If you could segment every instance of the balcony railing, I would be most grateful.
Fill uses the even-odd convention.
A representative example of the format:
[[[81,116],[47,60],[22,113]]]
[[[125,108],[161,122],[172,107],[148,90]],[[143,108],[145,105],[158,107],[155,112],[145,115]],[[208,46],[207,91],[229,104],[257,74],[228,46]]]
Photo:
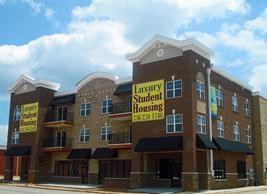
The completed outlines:
[[[44,139],[43,142],[43,148],[54,147],[72,147],[72,139],[70,138],[46,138],[48,139]]]
[[[126,132],[112,133],[111,138],[109,141],[109,144],[120,144],[131,143],[132,141],[131,132],[128,131]]]
[[[111,114],[127,113],[131,112],[132,110],[131,103],[127,102],[124,102],[120,103],[116,103],[112,104],[112,110]]]
[[[51,122],[62,121],[73,122],[74,118],[73,113],[71,112],[56,112],[53,114],[47,114],[45,120],[45,122]]]

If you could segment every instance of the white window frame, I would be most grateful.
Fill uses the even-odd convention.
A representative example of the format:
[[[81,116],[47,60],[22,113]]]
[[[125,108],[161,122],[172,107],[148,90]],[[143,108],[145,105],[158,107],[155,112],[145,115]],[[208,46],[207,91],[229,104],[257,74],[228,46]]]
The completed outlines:
[[[251,115],[250,106],[250,104],[247,98],[244,103],[244,109],[245,115],[246,117],[250,117]]]
[[[101,101],[101,113],[104,114],[110,113],[112,108],[112,99],[105,99]]]
[[[111,140],[112,130],[112,126],[105,126],[101,128],[101,140],[106,141],[107,141]]]
[[[90,115],[91,111],[91,103],[89,102],[84,102],[80,104],[80,116],[83,117]]]
[[[12,133],[11,140],[11,144],[19,144],[19,131],[13,131]]]
[[[205,82],[197,80],[196,84],[197,98],[200,100],[205,100]]]
[[[216,136],[223,138],[224,138],[225,134],[224,122],[221,120],[217,120],[217,131],[218,135]]]
[[[182,96],[182,80],[180,79],[176,80],[168,81],[166,83],[166,98],[168,99],[177,98]],[[169,83],[170,84],[172,84],[172,87],[170,88],[168,88]],[[178,83],[179,87],[176,87],[176,83]],[[168,94],[170,93],[171,95],[169,96]]]
[[[173,114],[171,115],[167,115],[166,118],[166,133],[178,133],[183,131],[183,114]],[[173,130],[172,131],[168,131],[168,127],[170,126],[173,126]],[[180,129],[179,130],[177,126],[179,126]]]
[[[252,144],[252,131],[250,127],[249,126],[246,130],[246,141],[248,144]]]
[[[13,117],[13,121],[19,121],[20,119],[21,111],[21,107],[20,109],[17,105],[15,109],[14,108]]]
[[[79,131],[79,143],[84,143],[89,142],[90,138],[90,132],[88,128],[81,128]]]
[[[238,112],[238,98],[236,96],[232,96],[232,111],[234,112]]]
[[[197,121],[197,133],[199,133],[206,134],[206,116],[198,114]]]
[[[233,140],[236,141],[240,141],[240,126],[238,125],[233,125]]]
[[[216,89],[216,98],[217,104],[219,107],[223,107],[224,104],[223,91],[219,89]]]

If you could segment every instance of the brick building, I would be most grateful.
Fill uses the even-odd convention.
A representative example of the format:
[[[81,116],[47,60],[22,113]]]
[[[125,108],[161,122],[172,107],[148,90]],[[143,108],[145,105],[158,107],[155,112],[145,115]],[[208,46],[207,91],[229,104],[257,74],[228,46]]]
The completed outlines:
[[[164,187],[176,186],[188,190],[227,188],[246,186],[250,183],[247,174],[253,169],[252,128],[252,96],[250,88],[244,84],[223,73],[210,64],[210,58],[213,53],[206,47],[195,40],[191,39],[180,41],[157,35],[137,51],[126,57],[133,62],[133,70],[132,77],[119,79],[108,73],[92,73],[77,83],[75,91],[66,93],[57,92],[59,85],[51,82],[35,80],[26,76],[21,76],[11,89],[11,100],[7,157],[5,179],[10,181],[14,156],[21,156],[22,177],[30,182],[37,182],[43,180],[54,182],[100,183],[106,186],[131,187],[131,188],[157,186]]]

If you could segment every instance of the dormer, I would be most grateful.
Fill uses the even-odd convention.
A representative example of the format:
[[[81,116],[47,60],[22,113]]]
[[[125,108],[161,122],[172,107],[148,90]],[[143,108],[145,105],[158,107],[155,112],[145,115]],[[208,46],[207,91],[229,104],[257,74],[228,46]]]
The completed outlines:
[[[48,81],[41,80],[37,80],[28,76],[24,74],[22,74],[13,85],[9,90],[12,93],[18,94],[25,93],[33,91],[35,91],[37,87],[41,87],[49,89],[56,91],[60,88],[60,84]]]
[[[194,39],[190,39],[182,40],[182,41],[174,39],[159,35],[156,35],[142,47],[140,49],[133,53],[126,55],[127,59],[134,63],[139,61],[141,65],[148,63],[153,62],[164,60],[170,58],[177,57],[183,55],[183,51],[191,50],[197,53],[205,58],[209,60],[213,56],[213,52],[211,50],[201,43]]]

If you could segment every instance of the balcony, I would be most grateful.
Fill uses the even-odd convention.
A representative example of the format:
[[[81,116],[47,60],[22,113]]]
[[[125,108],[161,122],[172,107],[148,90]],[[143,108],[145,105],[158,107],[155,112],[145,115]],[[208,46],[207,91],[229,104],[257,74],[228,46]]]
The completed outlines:
[[[131,133],[130,131],[126,131],[124,132],[112,133],[111,135],[111,139],[109,141],[109,147],[112,148],[131,148],[132,144],[132,140]]]
[[[114,119],[115,120],[120,120],[124,121],[127,120],[131,120],[132,111],[131,108],[132,110],[131,103],[129,102],[123,102],[121,103],[116,103],[112,104],[112,110],[109,116],[109,117]]]
[[[72,139],[70,138],[48,138],[43,140],[43,151],[46,152],[54,152],[65,151],[69,151],[72,147]]]
[[[68,127],[72,127],[73,125],[74,117],[72,112],[56,112],[53,114],[47,114],[45,119],[44,126],[46,127],[57,128]]]

